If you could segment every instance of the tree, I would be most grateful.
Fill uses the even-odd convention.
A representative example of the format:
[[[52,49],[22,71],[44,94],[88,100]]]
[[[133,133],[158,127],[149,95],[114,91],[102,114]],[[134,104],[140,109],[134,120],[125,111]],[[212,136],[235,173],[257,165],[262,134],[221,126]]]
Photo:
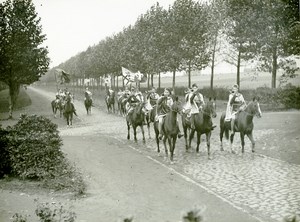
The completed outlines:
[[[36,81],[44,74],[45,74],[48,68],[50,60],[47,56],[48,52],[47,48],[41,46],[46,38],[46,36],[42,34],[42,28],[40,24],[40,19],[37,14],[34,6],[31,0],[24,0],[20,1],[16,0],[8,0],[5,2],[0,4],[1,12],[0,16],[1,24],[0,31],[1,35],[0,40],[0,54],[1,58],[0,69],[1,74],[0,76],[0,80],[9,86],[10,103],[9,112],[9,118],[12,118],[12,114],[17,97],[19,93],[19,88],[21,84],[30,84]]]
[[[299,1],[295,0],[269,0],[265,1],[258,1],[258,4],[257,8],[260,12],[259,17],[262,22],[259,31],[260,31],[259,36],[261,36],[258,42],[261,45],[260,58],[262,62],[262,68],[272,73],[271,87],[276,89],[276,84],[277,72],[279,68],[283,68],[287,67],[288,69],[283,72],[283,75],[288,75],[292,77],[294,76],[294,72],[290,72],[290,67],[286,65],[290,61],[284,62],[280,62],[279,60],[293,54],[300,54],[300,45],[299,34],[300,30],[299,23]]]

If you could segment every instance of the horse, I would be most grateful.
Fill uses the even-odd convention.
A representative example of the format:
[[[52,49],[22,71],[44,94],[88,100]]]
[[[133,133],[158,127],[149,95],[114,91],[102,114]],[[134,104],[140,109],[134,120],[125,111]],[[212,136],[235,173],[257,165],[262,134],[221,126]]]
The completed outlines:
[[[63,104],[61,99],[56,99],[52,101],[51,100],[51,105],[54,116],[54,118],[56,118],[56,114],[59,109],[60,114],[60,118],[62,117],[63,109]]]
[[[194,116],[194,121],[195,129],[189,129],[191,130],[189,137],[188,139],[187,136],[187,132],[188,128],[190,128],[190,121],[186,119],[186,114],[182,116],[182,123],[183,127],[186,146],[186,151],[188,151],[191,147],[191,142],[194,136],[195,131],[197,134],[197,142],[196,151],[198,154],[201,139],[201,135],[204,134],[206,135],[206,141],[207,145],[208,157],[210,160],[210,142],[212,127],[212,118],[216,118],[217,114],[216,113],[216,99],[212,100],[210,97],[209,100],[204,106],[202,110]]]
[[[115,113],[115,92],[113,91],[105,97],[105,100],[107,107],[108,112],[112,112]]]
[[[92,100],[91,98],[86,98],[84,102],[85,107],[87,112],[87,116],[89,114],[91,114]]]
[[[66,101],[66,103],[64,105],[64,109],[63,114],[64,112],[64,117],[65,117],[67,121],[67,125],[69,126],[72,125],[73,116],[73,112],[77,117],[76,111],[74,105],[71,101],[71,98],[67,98]]]
[[[146,118],[146,122],[148,131],[148,135],[150,139],[151,138],[150,131],[150,125],[153,121],[154,124],[155,120],[155,117],[157,112],[156,105],[147,113]]]
[[[118,97],[117,101],[119,114],[123,116],[126,116],[126,104],[127,100],[123,94],[122,96]]]
[[[176,97],[174,102],[171,107],[170,111],[168,112],[164,118],[162,125],[163,142],[165,150],[166,157],[168,157],[168,151],[166,143],[167,139],[168,140],[170,156],[170,161],[173,162],[173,158],[175,149],[176,142],[179,131],[179,128],[177,124],[177,114],[180,114],[182,111],[181,101],[178,101],[178,97]],[[160,153],[159,142],[159,136],[158,121],[154,121],[154,128],[156,136],[157,150],[158,153]]]
[[[245,143],[244,138],[246,134],[248,138],[249,138],[252,144],[252,152],[255,152],[255,142],[253,136],[253,130],[254,126],[253,121],[254,116],[256,116],[260,119],[262,117],[262,113],[260,109],[259,101],[259,97],[254,97],[252,101],[247,105],[245,109],[238,112],[236,117],[234,126],[233,133],[230,137],[231,148],[231,152],[234,153],[236,152],[232,149],[232,145],[234,137],[234,133],[236,132],[240,132],[241,143],[242,147],[242,153],[244,153],[244,147]],[[225,112],[221,115],[220,122],[220,133],[221,151],[224,151],[222,141],[224,132],[225,132],[225,136],[228,141],[229,137],[229,130],[233,130],[231,128],[231,121],[225,121]]]
[[[130,137],[130,126],[132,126],[134,135],[134,139],[137,143],[136,130],[138,126],[141,128],[143,139],[143,143],[145,143],[144,128],[143,130],[144,117],[145,113],[144,112],[144,107],[145,103],[143,102],[136,104],[136,107],[134,107],[133,111],[126,116],[127,127],[128,131],[127,138],[129,141]]]

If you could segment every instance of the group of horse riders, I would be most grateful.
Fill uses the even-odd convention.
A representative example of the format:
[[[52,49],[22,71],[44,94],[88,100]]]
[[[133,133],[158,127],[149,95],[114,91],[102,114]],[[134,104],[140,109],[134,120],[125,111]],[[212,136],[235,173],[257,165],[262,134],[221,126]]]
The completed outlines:
[[[118,99],[125,105],[126,115],[131,115],[131,114],[138,103],[145,102],[145,114],[147,115],[151,110],[155,108],[156,112],[155,121],[158,121],[159,138],[162,139],[162,128],[163,120],[167,113],[169,112],[174,101],[175,96],[173,91],[169,88],[165,88],[161,96],[156,92],[156,88],[153,87],[148,91],[144,102],[144,97],[138,88],[132,87],[130,91],[128,87],[125,87],[124,91],[119,90],[117,94]],[[191,88],[187,88],[185,92],[185,103],[183,107],[183,112],[187,114],[187,117],[190,121],[190,125],[191,129],[195,129],[195,115],[202,111],[205,104],[204,98],[200,91],[197,84],[195,82]],[[246,107],[246,103],[243,96],[239,91],[239,87],[236,83],[231,89],[228,100],[227,104],[225,121],[231,121],[231,129],[233,129],[234,123],[235,118],[237,113],[242,110]],[[56,94],[56,100],[65,101],[70,100],[72,104],[73,97],[71,93],[66,89],[60,89]],[[92,98],[92,93],[87,87],[85,91],[85,100],[89,99],[93,101]],[[114,92],[111,87],[107,87],[106,93],[108,97]],[[178,137],[179,138],[183,136],[180,130],[179,130]],[[213,130],[215,127],[211,121],[211,129]],[[178,129],[180,128],[177,120]]]

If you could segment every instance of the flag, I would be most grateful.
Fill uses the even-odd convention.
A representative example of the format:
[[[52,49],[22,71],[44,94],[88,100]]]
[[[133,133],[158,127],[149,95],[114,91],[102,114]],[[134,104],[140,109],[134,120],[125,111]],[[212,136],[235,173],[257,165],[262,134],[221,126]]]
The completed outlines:
[[[56,78],[56,82],[62,84],[71,82],[70,81],[70,74],[66,73],[64,70],[57,68],[59,69],[54,70],[57,72],[55,72]]]
[[[135,73],[134,73],[127,69],[123,67],[122,68],[122,73],[124,81],[125,86],[126,85],[130,82],[134,82],[135,80]]]
[[[124,84],[126,85],[130,82],[142,82],[140,83],[146,82],[147,78],[146,76],[138,71],[139,72],[135,73],[123,67],[122,68],[122,73],[124,80]]]

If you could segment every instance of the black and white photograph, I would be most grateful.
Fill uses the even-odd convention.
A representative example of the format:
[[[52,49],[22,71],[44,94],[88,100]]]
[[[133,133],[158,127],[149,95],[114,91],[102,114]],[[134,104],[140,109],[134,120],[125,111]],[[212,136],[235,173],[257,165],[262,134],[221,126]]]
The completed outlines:
[[[0,222],[300,222],[300,0],[0,0]]]

